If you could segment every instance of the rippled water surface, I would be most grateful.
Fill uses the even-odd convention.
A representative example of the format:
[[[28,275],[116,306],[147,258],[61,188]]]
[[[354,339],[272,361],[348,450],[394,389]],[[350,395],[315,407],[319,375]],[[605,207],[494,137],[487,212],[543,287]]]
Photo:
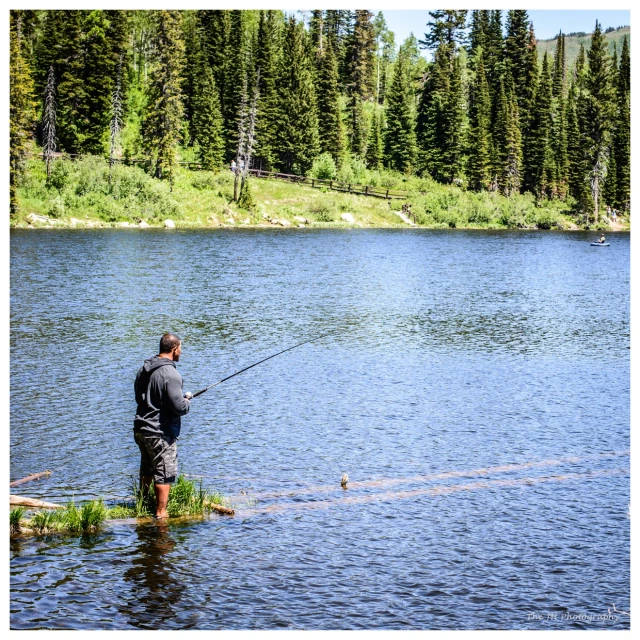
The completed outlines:
[[[630,628],[628,615],[606,613],[612,607],[629,612],[629,234],[614,235],[609,248],[591,248],[587,234],[408,231],[43,231],[11,233],[11,478],[50,468],[50,478],[15,488],[13,492],[55,501],[103,496],[110,502],[127,495],[139,461],[132,435],[134,374],[144,359],[156,353],[158,337],[169,329],[184,338],[180,369],[187,389],[197,389],[310,336],[337,329],[337,333],[262,364],[194,400],[179,441],[180,468],[230,497],[237,507],[236,516],[165,524],[112,524],[96,536],[17,539],[10,542],[12,628],[155,629],[338,629]],[[339,485],[344,472],[351,478],[347,490]]]

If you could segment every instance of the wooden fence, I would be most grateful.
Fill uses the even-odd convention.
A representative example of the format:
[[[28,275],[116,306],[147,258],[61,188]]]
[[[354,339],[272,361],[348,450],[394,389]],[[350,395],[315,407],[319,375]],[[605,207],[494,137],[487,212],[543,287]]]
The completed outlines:
[[[256,169],[249,169],[248,173],[258,178],[267,178],[278,179],[301,184],[305,184],[314,188],[325,188],[336,191],[361,195],[378,197],[388,199],[406,199],[408,196],[408,192],[380,187],[341,182],[333,180],[321,179],[282,173],[272,172]]]

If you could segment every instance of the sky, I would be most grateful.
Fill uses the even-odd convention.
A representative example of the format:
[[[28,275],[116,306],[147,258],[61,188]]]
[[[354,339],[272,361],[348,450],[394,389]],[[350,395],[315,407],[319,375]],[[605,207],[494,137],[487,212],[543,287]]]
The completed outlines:
[[[592,33],[597,19],[601,23],[603,30],[610,26],[615,27],[626,25],[630,25],[630,10],[544,10],[529,10],[528,15],[533,24],[536,36],[539,40],[550,39],[556,36],[560,29],[565,33],[582,31],[588,33]],[[412,33],[419,39],[423,38],[426,24],[429,19],[428,10],[412,10],[408,9],[392,10],[382,9],[389,30],[394,32],[396,45],[401,44]],[[503,10],[503,25],[506,21],[506,10]]]

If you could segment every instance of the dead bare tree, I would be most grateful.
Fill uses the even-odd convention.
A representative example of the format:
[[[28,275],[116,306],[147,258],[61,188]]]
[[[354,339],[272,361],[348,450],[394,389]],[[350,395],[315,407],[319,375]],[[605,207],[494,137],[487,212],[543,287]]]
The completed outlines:
[[[111,173],[114,162],[120,135],[122,128],[122,101],[121,88],[123,55],[121,54],[119,61],[115,87],[112,96],[112,117],[110,125],[110,132],[111,136],[110,143],[109,170],[109,182],[111,182]]]
[[[256,75],[256,79],[251,106],[249,110],[247,102],[248,102],[247,76],[244,78],[240,112],[238,137],[239,135],[238,149],[236,159],[236,172],[234,184],[234,201],[237,202],[241,191],[245,183],[252,158],[252,154],[255,143],[255,132],[257,112],[257,103],[259,96],[259,90],[260,70],[258,67]]]
[[[43,158],[46,163],[47,175],[47,183],[50,180],[51,166],[56,146],[56,100],[55,77],[53,67],[50,67],[44,94],[44,108],[42,120],[43,140]]]

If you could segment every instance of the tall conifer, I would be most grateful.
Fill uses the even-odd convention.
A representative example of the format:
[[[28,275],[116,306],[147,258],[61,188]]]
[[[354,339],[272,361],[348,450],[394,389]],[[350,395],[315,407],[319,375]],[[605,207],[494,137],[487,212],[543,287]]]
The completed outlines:
[[[23,173],[28,149],[32,137],[35,120],[34,85],[30,70],[23,52],[21,25],[21,16],[19,11],[10,11],[10,167],[10,211],[13,216],[18,210],[16,191],[17,185]]]
[[[614,89],[610,66],[610,62],[600,24],[597,22],[591,41],[591,45],[587,54],[588,62],[588,72],[586,78],[587,97],[585,119],[585,140],[587,148],[595,221],[598,222],[598,216],[602,183],[607,173],[611,140],[612,121],[614,113]]]
[[[630,59],[628,42],[626,35],[623,40],[617,79],[617,93],[616,100],[617,104],[616,127],[614,146],[616,177],[616,195],[615,202],[627,212],[630,208]]]
[[[154,39],[156,59],[150,74],[150,80],[148,88],[147,105],[143,125],[143,135],[146,152],[153,158],[152,170],[155,177],[169,180],[172,185],[176,161],[176,147],[180,136],[183,113],[182,96],[182,74],[184,63],[184,43],[181,23],[182,16],[180,11],[168,10],[156,10],[152,13],[155,25]]]
[[[269,170],[273,170],[277,156],[277,135],[279,100],[277,87],[278,77],[278,66],[282,48],[281,37],[282,19],[276,10],[261,11],[258,32],[256,59],[256,65],[260,72],[259,97],[257,107],[256,134],[256,159],[260,167]]]
[[[468,177],[470,186],[474,189],[479,190],[490,188],[493,182],[493,177],[491,173],[491,152],[492,142],[490,132],[490,118],[491,106],[488,86],[485,75],[483,58],[481,54],[476,63],[476,72],[470,95],[470,121],[468,143]]]
[[[415,169],[416,153],[415,116],[414,95],[410,70],[409,48],[411,44],[408,38],[400,48],[396,61],[391,84],[387,97],[387,110],[386,114],[387,126],[385,138],[385,163],[388,167],[408,174]]]
[[[313,159],[317,154],[319,146],[313,64],[310,58],[306,39],[308,36],[302,23],[291,17],[288,21],[283,42],[283,54],[280,67],[279,90],[280,99],[278,129],[278,163],[280,168],[288,173],[304,174],[311,166]]]
[[[334,159],[339,162],[343,157],[345,150],[345,135],[340,106],[340,96],[338,82],[338,73],[337,62],[334,55],[331,41],[327,41],[322,52],[318,51],[317,94],[319,143],[320,151],[330,153]]]

